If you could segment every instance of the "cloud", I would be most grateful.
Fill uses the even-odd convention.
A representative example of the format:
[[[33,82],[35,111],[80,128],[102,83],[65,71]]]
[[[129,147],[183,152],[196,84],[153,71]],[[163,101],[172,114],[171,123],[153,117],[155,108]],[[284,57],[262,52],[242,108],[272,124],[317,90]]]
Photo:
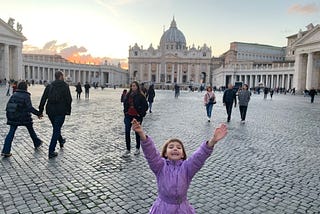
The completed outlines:
[[[318,7],[315,3],[313,3],[302,5],[297,3],[292,5],[288,8],[288,12],[291,14],[310,14],[315,13],[319,11],[320,11],[319,5]]]
[[[23,49],[23,53],[28,54],[36,54],[53,55],[57,54],[70,61],[70,62],[82,64],[93,64],[97,65],[101,64],[105,64],[105,63],[117,66],[120,62],[122,68],[126,69],[127,67],[128,69],[127,59],[125,58],[121,58],[99,57],[95,57],[88,53],[86,52],[88,51],[85,47],[81,46],[79,47],[75,45],[70,46],[66,43],[58,44],[56,39],[48,42],[41,48],[34,46],[26,44],[24,45]]]

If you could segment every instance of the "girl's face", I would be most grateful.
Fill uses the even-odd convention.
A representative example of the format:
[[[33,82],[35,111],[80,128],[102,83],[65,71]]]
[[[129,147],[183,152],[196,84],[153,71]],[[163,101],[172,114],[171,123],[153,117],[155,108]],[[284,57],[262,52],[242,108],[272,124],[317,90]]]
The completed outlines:
[[[138,87],[137,86],[134,82],[131,86],[132,91],[136,91]]]
[[[184,154],[182,145],[178,142],[174,141],[169,143],[166,149],[165,157],[166,157],[170,160],[180,160],[184,158]]]

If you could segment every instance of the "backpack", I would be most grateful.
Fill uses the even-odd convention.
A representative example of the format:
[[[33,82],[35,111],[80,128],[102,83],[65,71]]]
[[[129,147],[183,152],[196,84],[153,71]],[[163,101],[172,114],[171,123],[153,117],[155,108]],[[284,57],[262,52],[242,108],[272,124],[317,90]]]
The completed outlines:
[[[11,119],[16,119],[21,117],[22,115],[22,109],[20,105],[15,101],[13,97],[11,97],[8,102],[6,106],[6,110],[8,118]]]
[[[55,88],[51,83],[49,86],[48,101],[48,102],[53,103],[58,103],[60,100],[61,102],[62,96],[57,89],[58,88]]]

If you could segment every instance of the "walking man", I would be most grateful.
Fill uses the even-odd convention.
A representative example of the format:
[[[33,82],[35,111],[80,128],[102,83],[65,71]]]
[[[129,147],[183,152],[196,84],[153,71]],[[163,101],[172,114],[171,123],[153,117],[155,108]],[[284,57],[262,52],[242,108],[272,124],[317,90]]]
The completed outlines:
[[[42,115],[44,108],[45,103],[46,105],[46,112],[51,122],[53,127],[53,131],[49,148],[49,155],[48,153],[49,158],[57,157],[58,153],[54,151],[58,140],[60,144],[60,148],[63,148],[65,140],[61,135],[61,129],[65,120],[65,116],[71,114],[71,105],[72,99],[70,91],[68,84],[64,82],[64,75],[61,71],[55,72],[55,81],[48,85],[45,89],[40,102],[39,110]]]
[[[223,95],[223,103],[225,107],[226,105],[227,117],[227,122],[230,122],[232,110],[233,102],[235,102],[234,108],[235,106],[236,108],[237,102],[236,97],[236,93],[233,88],[233,86],[232,84],[228,84],[228,89],[226,90],[225,91]]]
[[[91,86],[90,85],[87,81],[84,86],[85,90],[85,98],[89,99],[89,90]]]
[[[314,88],[313,86],[312,88],[309,92],[309,94],[311,98],[311,103],[315,102],[314,101],[314,98],[317,93],[315,89]]]

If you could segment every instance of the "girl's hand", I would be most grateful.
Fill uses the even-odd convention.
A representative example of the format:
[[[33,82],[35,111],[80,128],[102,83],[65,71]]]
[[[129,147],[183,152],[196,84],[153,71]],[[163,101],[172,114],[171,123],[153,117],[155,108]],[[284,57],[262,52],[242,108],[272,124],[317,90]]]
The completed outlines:
[[[210,141],[208,143],[209,146],[213,147],[215,144],[226,136],[228,131],[227,130],[227,126],[224,124],[220,124],[220,126],[215,129],[214,134]]]
[[[131,123],[132,123],[132,130],[138,133],[140,137],[141,141],[145,141],[146,140],[146,136],[142,128],[142,127],[139,122],[135,119],[133,119]]]
[[[143,132],[142,128],[139,122],[134,118],[131,122],[132,126],[132,130],[138,133],[139,133]]]

